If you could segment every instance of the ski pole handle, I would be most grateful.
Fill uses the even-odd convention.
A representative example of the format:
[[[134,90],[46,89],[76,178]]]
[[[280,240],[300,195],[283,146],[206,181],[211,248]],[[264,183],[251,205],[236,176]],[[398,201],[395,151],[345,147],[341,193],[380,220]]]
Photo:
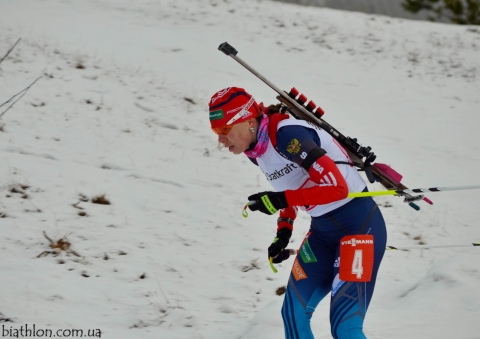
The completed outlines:
[[[273,258],[271,257],[269,257],[269,264],[273,272],[276,273],[279,271],[274,267],[273,262]],[[298,250],[292,249],[285,249],[285,251],[288,251],[290,255],[296,255],[298,252]]]
[[[252,211],[254,211],[258,209],[258,207],[257,206],[261,204],[261,201],[249,201],[249,209]]]

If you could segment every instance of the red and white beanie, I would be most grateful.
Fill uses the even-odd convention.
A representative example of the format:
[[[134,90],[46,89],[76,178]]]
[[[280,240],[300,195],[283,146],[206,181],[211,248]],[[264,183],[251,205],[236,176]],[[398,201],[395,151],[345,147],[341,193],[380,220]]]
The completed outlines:
[[[233,87],[229,87],[215,93],[212,97],[209,103],[209,116],[212,129],[235,124],[243,122],[262,114],[262,110],[253,97],[242,88]]]

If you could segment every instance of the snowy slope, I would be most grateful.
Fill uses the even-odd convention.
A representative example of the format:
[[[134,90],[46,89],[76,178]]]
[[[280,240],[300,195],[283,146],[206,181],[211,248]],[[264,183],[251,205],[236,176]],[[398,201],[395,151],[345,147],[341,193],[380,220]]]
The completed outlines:
[[[265,1],[230,0],[134,1],[3,0],[0,5],[0,58],[19,38],[23,39],[0,65],[0,105],[42,76],[23,98],[0,118],[0,281],[0,321],[7,331],[27,325],[45,329],[100,329],[104,338],[282,338],[281,299],[274,291],[286,283],[292,261],[279,265],[279,274],[270,272],[265,252],[275,233],[275,218],[251,213],[248,219],[240,217],[247,195],[270,188],[262,174],[244,156],[235,157],[220,149],[206,119],[207,101],[216,90],[233,85],[243,87],[264,103],[275,103],[275,93],[216,48],[226,40],[238,49],[240,56],[281,88],[297,87],[326,110],[325,119],[338,129],[372,147],[380,162],[390,164],[403,174],[409,187],[452,186],[479,183],[480,155],[477,138],[480,127],[480,29],[410,21]],[[365,327],[368,338],[480,338],[480,254],[477,247],[386,252]],[[436,203],[416,212],[397,198],[377,198],[389,226],[389,245],[446,244],[480,242],[478,190],[427,195]],[[330,338],[327,299],[320,304],[312,322],[316,338]],[[43,232],[54,241],[66,237],[74,253],[37,255],[51,250]],[[298,247],[310,223],[307,215],[298,217],[291,247]],[[110,205],[93,204],[91,199],[104,195]]]

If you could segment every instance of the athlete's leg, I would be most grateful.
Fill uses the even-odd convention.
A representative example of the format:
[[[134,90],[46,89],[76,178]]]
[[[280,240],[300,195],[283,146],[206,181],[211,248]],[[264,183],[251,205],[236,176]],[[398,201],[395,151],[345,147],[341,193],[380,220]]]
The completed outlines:
[[[295,259],[289,281],[282,309],[282,315],[284,323],[285,335],[286,339],[314,339],[310,325],[310,319],[318,303],[330,292],[333,275],[333,264],[336,254],[334,248],[325,245],[319,237],[313,232],[309,232],[300,249],[300,252]]]
[[[330,313],[331,329],[333,338],[338,339],[342,339],[346,338],[353,339],[365,339],[366,337],[363,332],[363,324],[366,313],[373,294],[378,271],[386,246],[386,230],[384,221],[379,209],[373,206],[368,221],[357,234],[364,234],[366,233],[374,235],[374,265],[371,280],[368,282],[357,283],[353,282],[344,282],[338,279],[338,268],[334,269],[335,278],[332,290],[331,309]],[[337,251],[337,258],[339,255],[339,248]]]

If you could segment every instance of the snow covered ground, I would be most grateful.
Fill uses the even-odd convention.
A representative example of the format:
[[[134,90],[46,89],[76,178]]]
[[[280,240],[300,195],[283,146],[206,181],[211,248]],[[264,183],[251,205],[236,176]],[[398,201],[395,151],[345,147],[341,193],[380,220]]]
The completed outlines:
[[[0,105],[42,76],[23,98],[0,118],[0,321],[4,337],[26,325],[40,329],[68,329],[101,330],[101,338],[282,338],[281,299],[275,292],[287,282],[292,260],[279,265],[279,274],[272,273],[266,260],[266,249],[275,235],[275,218],[251,213],[248,219],[240,217],[247,195],[270,188],[262,174],[243,156],[235,157],[218,148],[215,135],[208,129],[207,104],[212,93],[227,86],[245,87],[259,102],[275,103],[275,93],[234,61],[216,50],[226,40],[239,50],[237,54],[283,90],[295,86],[325,109],[325,119],[339,130],[373,148],[379,162],[390,164],[404,175],[404,183],[410,187],[454,186],[480,183],[480,145],[480,29],[472,26],[443,25],[256,0],[135,0],[1,0],[0,5],[0,59],[19,38],[23,38],[0,66]],[[368,338],[480,338],[480,252],[478,247],[386,252],[365,326]],[[395,197],[377,198],[388,224],[389,245],[460,244],[480,241],[478,190],[429,194],[435,205],[422,204],[418,213]],[[317,338],[330,338],[328,315],[329,300],[321,302],[311,322]],[[301,215],[296,223],[291,248],[297,248],[309,226],[308,216]],[[43,232],[54,242],[66,238],[75,254],[64,250],[55,257]],[[104,196],[111,204],[93,204],[92,199]],[[383,189],[378,185],[370,185],[371,190]]]

